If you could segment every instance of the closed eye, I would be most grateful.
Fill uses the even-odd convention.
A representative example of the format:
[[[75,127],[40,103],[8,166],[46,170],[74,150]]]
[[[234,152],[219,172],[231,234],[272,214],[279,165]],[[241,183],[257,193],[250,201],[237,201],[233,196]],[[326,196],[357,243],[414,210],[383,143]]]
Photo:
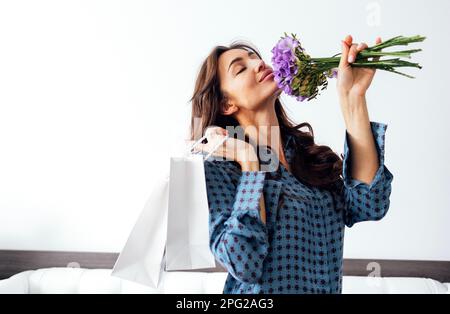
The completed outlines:
[[[243,69],[239,71],[236,75],[240,74],[242,72],[247,68],[245,67],[243,67]]]

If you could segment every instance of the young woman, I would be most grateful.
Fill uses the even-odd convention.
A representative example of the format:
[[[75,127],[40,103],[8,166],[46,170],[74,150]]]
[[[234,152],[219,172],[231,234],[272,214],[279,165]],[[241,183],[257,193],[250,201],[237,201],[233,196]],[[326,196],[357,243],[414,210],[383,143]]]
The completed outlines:
[[[369,120],[365,94],[375,74],[374,70],[349,66],[359,52],[367,48],[366,44],[353,44],[350,34],[342,43],[342,56],[339,67],[337,81],[338,98],[346,125],[344,155],[339,157],[328,147],[315,144],[313,130],[308,123],[296,125],[287,117],[279,98],[281,91],[274,80],[272,70],[262,59],[258,51],[249,44],[241,43],[215,47],[205,60],[200,70],[192,99],[192,140],[206,134],[207,142],[199,145],[195,150],[226,158],[210,158],[204,162],[210,215],[210,247],[216,258],[229,271],[223,293],[341,293],[344,228],[361,221],[380,220],[388,212],[393,176],[384,163],[384,142],[387,125]],[[276,168],[262,171],[261,152],[266,150],[276,157]],[[229,137],[222,146],[213,151],[224,139],[230,127],[241,127],[244,131],[244,139]],[[308,131],[301,131],[301,127],[307,127]]]

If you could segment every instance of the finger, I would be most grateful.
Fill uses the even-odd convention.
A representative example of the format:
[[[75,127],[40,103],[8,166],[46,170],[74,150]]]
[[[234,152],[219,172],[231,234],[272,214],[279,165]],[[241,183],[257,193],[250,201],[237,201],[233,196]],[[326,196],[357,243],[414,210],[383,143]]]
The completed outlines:
[[[369,47],[368,46],[366,43],[362,42],[363,43],[359,43],[357,46],[357,51],[360,52]]]
[[[226,140],[227,136],[226,132],[227,132],[225,129],[217,127],[213,127],[215,128],[211,128],[206,132],[205,136],[207,141],[206,145],[209,145],[203,148],[207,149],[209,153],[210,152],[219,148],[220,147],[224,147]]]
[[[198,144],[193,147],[192,146],[191,152],[203,152],[204,150],[204,145],[207,145],[205,144],[200,143]]]
[[[226,129],[216,126],[209,126],[205,131],[205,136],[210,135],[227,135],[227,133],[228,133]]]
[[[224,140],[226,136],[218,133],[216,132],[205,135],[207,136],[206,137],[207,143],[209,149],[213,149],[216,146],[221,142],[224,142]]]
[[[347,35],[344,40],[347,44],[348,46],[352,45],[353,39],[351,35]]]
[[[341,47],[342,51],[339,65],[339,69],[343,69],[348,66],[348,60],[349,46],[345,40],[342,40],[341,43]]]
[[[377,37],[375,41],[376,44],[380,44],[382,41],[381,37]],[[371,60],[375,61],[379,61],[380,59],[379,55],[378,57],[375,57]]]
[[[357,50],[357,44],[352,44],[352,45],[349,50],[348,57],[348,63],[351,63],[355,61],[356,60]]]
[[[220,135],[227,135],[228,131],[227,133],[227,130],[221,127],[216,127],[214,130],[215,134]]]
[[[362,42],[363,43],[359,43],[356,48],[356,55],[357,55],[364,50],[368,48],[368,45],[366,43]],[[360,60],[368,60],[368,58],[363,58]],[[356,57],[355,58],[356,60]]]
[[[209,154],[210,153],[215,156],[222,156],[224,152],[224,147],[223,145],[219,147],[215,150],[213,151],[215,145],[216,144],[212,145],[212,142],[210,142],[205,144],[201,144],[195,145],[197,146],[192,149],[192,152],[200,152]]]
[[[215,126],[208,126],[205,131],[204,134],[206,136],[208,136],[216,133],[217,131],[215,130],[219,127]]]
[[[223,153],[221,148],[219,148],[215,150],[213,150],[209,145],[207,149],[206,147],[203,151],[205,153],[211,156],[219,157],[224,155],[223,154]]]

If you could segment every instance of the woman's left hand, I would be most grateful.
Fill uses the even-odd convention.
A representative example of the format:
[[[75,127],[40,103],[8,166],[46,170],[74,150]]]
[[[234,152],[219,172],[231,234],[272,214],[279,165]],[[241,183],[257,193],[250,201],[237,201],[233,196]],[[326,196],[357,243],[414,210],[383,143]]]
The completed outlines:
[[[342,43],[342,53],[338,70],[337,85],[338,92],[341,97],[347,97],[351,96],[364,97],[366,92],[372,81],[376,71],[376,69],[367,68],[353,67],[350,64],[354,62],[358,53],[369,47],[366,43],[354,44],[352,36],[348,35]],[[381,37],[376,37],[376,44],[381,43]],[[374,60],[378,60],[380,58],[374,58]]]

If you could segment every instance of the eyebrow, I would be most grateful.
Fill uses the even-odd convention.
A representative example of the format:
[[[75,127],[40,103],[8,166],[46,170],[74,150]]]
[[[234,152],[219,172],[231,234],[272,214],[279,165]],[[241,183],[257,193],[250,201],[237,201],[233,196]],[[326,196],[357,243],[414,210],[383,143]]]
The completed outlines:
[[[229,71],[231,67],[235,62],[242,61],[243,59],[242,57],[238,57],[233,60],[231,62],[229,66],[227,71]],[[248,51],[248,56],[250,56],[254,54],[256,54],[252,51]]]

